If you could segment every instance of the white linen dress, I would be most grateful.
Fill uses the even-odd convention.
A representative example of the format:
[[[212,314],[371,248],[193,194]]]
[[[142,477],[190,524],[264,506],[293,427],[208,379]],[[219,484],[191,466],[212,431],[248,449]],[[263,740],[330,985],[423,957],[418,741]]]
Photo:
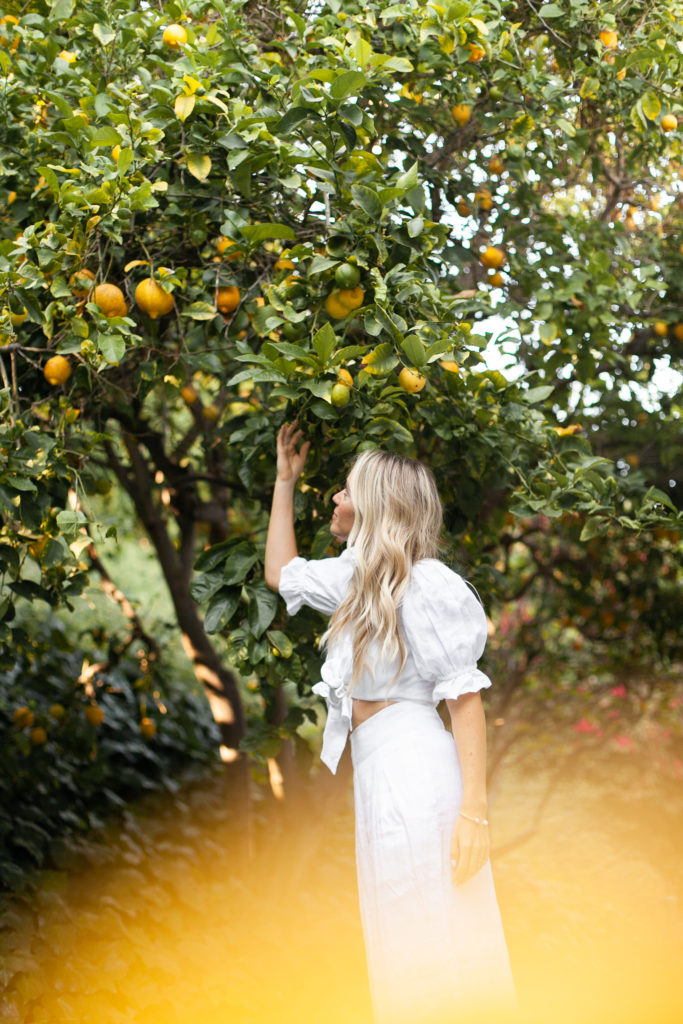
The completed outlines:
[[[321,759],[335,773],[350,731],[354,777],[354,800],[359,898],[375,1024],[449,1024],[483,1014],[492,1021],[515,1006],[514,986],[489,862],[465,885],[453,885],[450,852],[452,833],[462,800],[462,779],[454,740],[435,709],[440,701],[491,686],[490,679],[475,666],[486,644],[487,622],[482,606],[463,579],[438,560],[426,559],[413,566],[412,577],[398,612],[408,657],[399,677],[392,683],[399,663],[382,661],[376,645],[371,651],[372,663],[350,695],[353,650],[350,634],[331,646],[313,691],[326,699],[328,710]],[[279,588],[291,615],[305,604],[330,616],[345,596],[354,568],[353,549],[348,547],[340,557],[317,560],[294,558],[282,570]],[[352,730],[352,698],[395,701]]]

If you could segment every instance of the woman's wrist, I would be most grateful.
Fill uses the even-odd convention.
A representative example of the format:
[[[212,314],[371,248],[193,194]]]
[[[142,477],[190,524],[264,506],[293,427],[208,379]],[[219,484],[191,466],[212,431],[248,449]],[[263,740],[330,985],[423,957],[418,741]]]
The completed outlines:
[[[295,488],[298,478],[294,476],[288,477],[283,477],[278,474],[276,477],[275,486],[281,489],[289,489],[293,491]]]
[[[488,807],[486,798],[476,800],[463,800],[460,810],[463,815],[475,818],[486,819],[488,812]]]

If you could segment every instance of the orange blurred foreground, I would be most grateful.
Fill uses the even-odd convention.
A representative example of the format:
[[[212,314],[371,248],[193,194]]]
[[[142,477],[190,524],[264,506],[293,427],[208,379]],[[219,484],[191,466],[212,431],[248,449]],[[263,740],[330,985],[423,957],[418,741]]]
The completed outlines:
[[[225,801],[221,776],[185,788],[174,798],[150,797],[125,816],[125,829],[96,848],[97,863],[45,875],[45,887],[29,911],[11,910],[10,942],[4,944],[4,969],[15,978],[0,1001],[2,1022],[53,1024],[72,1022],[167,1024],[372,1024],[355,890],[352,797],[347,787],[329,820],[304,818],[283,827],[275,801],[258,801],[250,856],[241,862]],[[492,794],[493,867],[520,1000],[519,1024],[643,1024],[679,1024],[683,1014],[683,941],[680,813],[674,834],[672,808],[642,800],[622,784],[623,757],[615,752],[610,785],[593,780],[589,762],[554,787],[534,833],[526,840],[520,835],[532,825],[547,786],[547,774],[509,765]]]

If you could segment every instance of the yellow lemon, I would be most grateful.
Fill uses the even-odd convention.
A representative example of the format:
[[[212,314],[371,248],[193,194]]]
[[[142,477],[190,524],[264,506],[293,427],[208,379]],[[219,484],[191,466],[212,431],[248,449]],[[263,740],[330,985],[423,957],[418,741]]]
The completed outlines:
[[[451,113],[453,118],[457,123],[458,125],[463,126],[468,123],[471,117],[471,108],[468,104],[462,103],[456,105],[451,108]]]
[[[14,710],[13,717],[13,723],[19,728],[26,728],[32,726],[34,721],[34,714],[32,710],[26,706],[22,706]]]
[[[147,739],[153,738],[156,733],[157,729],[156,723],[150,717],[143,717],[140,722],[139,728],[142,735]]]
[[[356,285],[356,287],[341,289],[338,292],[338,299],[340,303],[348,309],[352,311],[360,307],[363,303],[365,293],[362,287]]]
[[[498,270],[505,262],[505,253],[502,249],[492,246],[488,246],[480,255],[480,262],[488,269]]]
[[[599,33],[599,37],[606,49],[616,49],[618,42],[618,34],[616,31],[604,29]]]
[[[326,297],[325,304],[325,309],[329,316],[335,319],[342,319],[348,316],[351,310],[340,301],[339,296],[339,291],[335,290]]]
[[[218,287],[215,294],[215,301],[218,311],[225,315],[233,312],[239,304],[240,300],[240,292],[237,286]]]
[[[408,393],[416,393],[422,390],[426,383],[426,379],[420,372],[415,369],[405,367],[400,371],[398,380],[401,387]]]
[[[104,283],[95,287],[94,292],[94,301],[100,310],[107,318],[120,317],[126,316],[128,310],[124,295],[120,288],[115,285]]]
[[[152,320],[171,312],[174,307],[174,299],[172,295],[164,290],[153,278],[147,277],[138,284],[135,293],[135,300],[137,304]]]
[[[61,355],[57,355],[50,358],[46,363],[43,372],[45,378],[49,384],[56,386],[64,384],[71,374],[71,367],[68,359]]]
[[[677,128],[678,122],[676,117],[672,114],[665,114],[662,118],[660,123],[663,131],[667,133],[673,131]]]
[[[184,27],[178,24],[171,24],[163,31],[163,40],[164,44],[174,49],[187,42],[187,32]]]
[[[104,719],[104,710],[96,704],[88,706],[85,711],[85,716],[88,722],[93,726],[98,727]]]

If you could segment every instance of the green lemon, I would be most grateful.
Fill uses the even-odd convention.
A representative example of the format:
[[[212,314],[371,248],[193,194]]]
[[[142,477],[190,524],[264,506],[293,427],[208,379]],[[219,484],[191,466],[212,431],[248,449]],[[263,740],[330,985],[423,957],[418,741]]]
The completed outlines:
[[[333,406],[338,407],[344,406],[349,402],[351,393],[349,388],[345,384],[338,382],[332,387],[330,395],[331,401]]]
[[[337,267],[335,271],[335,281],[338,286],[343,289],[353,289],[359,284],[361,275],[358,267],[352,264],[344,263]]]

